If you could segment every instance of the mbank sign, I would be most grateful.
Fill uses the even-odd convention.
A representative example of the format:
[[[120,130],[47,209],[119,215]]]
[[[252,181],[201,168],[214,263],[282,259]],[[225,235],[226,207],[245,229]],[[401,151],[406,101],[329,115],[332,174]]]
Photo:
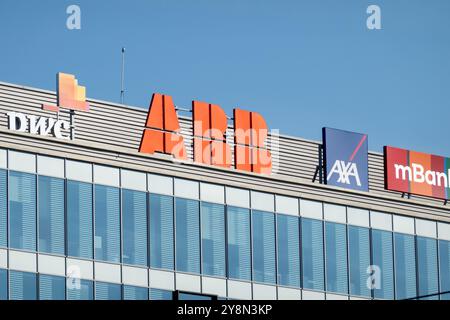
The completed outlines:
[[[385,188],[389,190],[432,197],[440,199],[448,200],[450,193],[450,158],[413,151],[387,146],[384,147],[385,169]]]

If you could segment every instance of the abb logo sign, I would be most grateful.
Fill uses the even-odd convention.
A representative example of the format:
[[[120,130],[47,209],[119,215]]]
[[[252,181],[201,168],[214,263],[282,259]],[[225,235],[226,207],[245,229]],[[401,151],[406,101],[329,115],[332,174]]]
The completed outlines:
[[[193,139],[193,157],[195,162],[210,165],[226,168],[230,168],[232,163],[232,146],[226,141],[228,123],[227,116],[220,106],[203,102],[193,101],[192,105]],[[143,133],[139,152],[151,154],[158,152],[171,155],[177,160],[187,160],[187,153],[183,137],[180,133],[180,127],[174,104],[170,95],[154,94],[150,105],[145,128]],[[270,174],[272,167],[272,159],[270,151],[266,149],[265,143],[268,133],[266,122],[260,114],[239,109],[234,109],[234,165],[236,169],[255,173]]]

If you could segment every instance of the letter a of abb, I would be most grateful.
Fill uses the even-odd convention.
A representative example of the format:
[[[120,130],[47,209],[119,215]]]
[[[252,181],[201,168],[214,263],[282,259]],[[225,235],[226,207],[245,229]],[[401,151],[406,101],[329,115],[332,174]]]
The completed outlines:
[[[264,119],[259,113],[241,110],[239,109],[234,109],[235,148],[235,169],[265,174],[271,174],[272,162],[270,151],[265,148],[264,143],[268,133],[267,125]]]
[[[159,94],[153,94],[151,103],[149,109],[146,125],[146,129],[144,129],[139,152],[152,154],[156,152],[173,155],[175,159],[186,160],[187,156],[183,138],[179,133],[180,127],[174,104],[171,96]]]
[[[203,102],[193,101],[192,105],[193,115],[194,141],[194,161],[205,164],[218,166],[227,168],[231,166],[231,151],[230,147],[226,142],[227,117],[224,111],[217,105],[207,103]]]

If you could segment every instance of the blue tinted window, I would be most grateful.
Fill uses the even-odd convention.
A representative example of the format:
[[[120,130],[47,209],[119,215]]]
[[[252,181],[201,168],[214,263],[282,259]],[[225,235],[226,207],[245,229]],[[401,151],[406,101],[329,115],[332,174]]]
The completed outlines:
[[[72,279],[67,278],[67,300],[93,300],[93,282],[88,280]]]
[[[379,273],[372,274],[374,278],[381,277],[380,281],[376,281],[373,285],[374,289],[374,297],[381,299],[394,299],[394,284],[393,253],[392,232],[377,230],[372,230],[372,247],[373,265],[377,268],[379,268]]]
[[[348,293],[348,278],[347,255],[347,244],[346,225],[327,222],[326,225],[326,272],[327,286],[326,290],[328,291],[340,293]]]
[[[251,266],[250,237],[250,214],[249,210],[235,207],[227,207],[227,211],[228,257],[228,277],[234,279],[251,280]]]
[[[120,220],[119,189],[117,188],[106,186],[96,185],[95,188],[95,253],[95,259],[112,262],[120,262]]]
[[[152,268],[160,268],[173,270],[174,266],[174,239],[173,202],[173,197],[151,194],[150,195],[150,264]]]
[[[7,300],[8,298],[8,289],[7,274],[7,270],[3,269],[0,269],[0,300]]]
[[[125,285],[123,287],[123,299],[126,300],[147,300],[149,299],[148,294],[148,288]]]
[[[301,222],[302,240],[302,261],[303,283],[303,287],[309,289],[324,290],[324,259],[323,236],[323,225],[322,221],[304,218]]]
[[[32,174],[14,172],[10,172],[9,185],[10,231],[10,247],[20,249],[36,251],[36,176]]]
[[[226,273],[225,266],[225,210],[223,205],[207,203],[202,203],[201,213],[202,229],[202,273],[206,275],[225,277]]]
[[[68,256],[92,259],[93,255],[93,241],[92,235],[93,231],[92,198],[92,184],[73,181],[67,180],[67,246]]]
[[[63,179],[54,178],[43,176],[39,176],[38,180],[39,218],[39,250],[40,252],[64,255],[64,208],[65,202],[64,198],[65,192]]]
[[[39,275],[39,300],[65,300],[65,287],[66,279],[63,277],[54,276],[46,275]]]
[[[199,201],[180,199],[176,199],[176,269],[180,271],[196,273],[200,273],[200,247],[199,242],[200,238],[199,213]]]
[[[405,299],[417,297],[416,286],[416,270],[415,245],[414,236],[410,235],[394,233],[395,249],[395,259],[396,299]]]
[[[121,285],[117,284],[108,283],[100,282],[96,282],[95,287],[95,300],[121,300]]]
[[[182,293],[179,293],[178,300],[212,300],[212,298],[211,296],[207,296],[198,294]]]
[[[450,292],[450,241],[439,240],[439,257],[440,279],[440,292]],[[450,293],[440,295],[440,299],[445,300],[450,300]]]
[[[253,280],[257,282],[276,283],[275,237],[275,231],[274,214],[266,212],[253,211],[253,229],[252,233],[253,235]]]
[[[370,265],[370,237],[368,228],[353,226],[348,225],[349,241],[350,284],[350,294],[356,296],[362,296],[371,297],[371,291],[367,284],[368,275],[367,271]]]
[[[439,289],[438,280],[438,270],[437,247],[437,240],[429,238],[417,237],[417,261],[418,289],[418,295],[421,296],[430,295],[438,293]],[[438,295],[431,297],[425,299],[429,300],[439,299]]]
[[[10,300],[36,300],[37,294],[36,289],[36,274],[32,273],[23,272],[15,271],[10,271],[9,279],[10,283]]]
[[[150,291],[150,300],[171,300],[173,299],[173,295],[172,291],[163,290],[159,289],[155,289],[151,288]]]
[[[7,175],[5,170],[0,170],[0,247],[6,247],[7,245]]]
[[[142,192],[127,190],[122,190],[122,205],[123,209],[122,213],[123,233],[123,263],[127,264],[142,265],[147,265],[147,211],[146,207],[147,203],[146,193]]]
[[[300,287],[300,259],[299,254],[300,250],[299,245],[299,217],[278,214],[277,218],[278,264],[278,284],[286,286]]]

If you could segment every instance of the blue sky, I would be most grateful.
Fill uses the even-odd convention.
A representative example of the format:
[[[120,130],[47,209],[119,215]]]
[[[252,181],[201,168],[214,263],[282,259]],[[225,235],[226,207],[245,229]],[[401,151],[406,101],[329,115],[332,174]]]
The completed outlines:
[[[450,156],[449,124],[450,120],[450,1],[446,0],[228,0],[173,0],[129,1],[99,0],[79,1],[45,0],[38,1],[0,0],[0,81],[55,90],[55,74],[59,71],[75,74],[91,98],[118,102],[120,95],[120,51],[122,46],[127,47],[125,103],[147,108],[152,92],[171,94],[177,105],[189,107],[193,99],[221,105],[230,116],[234,107],[258,111],[266,118],[270,128],[279,128],[281,133],[320,141],[322,126],[328,126],[369,134],[369,150],[382,151],[383,144]],[[66,25],[66,7],[75,3],[81,7],[81,30],[67,30]],[[381,7],[382,30],[368,30],[366,26],[367,8],[371,3]]]

